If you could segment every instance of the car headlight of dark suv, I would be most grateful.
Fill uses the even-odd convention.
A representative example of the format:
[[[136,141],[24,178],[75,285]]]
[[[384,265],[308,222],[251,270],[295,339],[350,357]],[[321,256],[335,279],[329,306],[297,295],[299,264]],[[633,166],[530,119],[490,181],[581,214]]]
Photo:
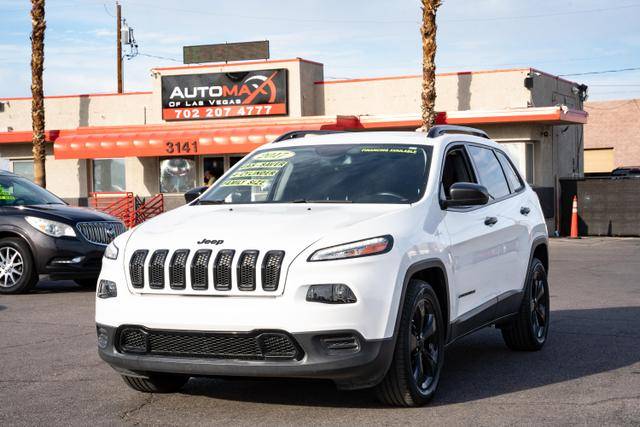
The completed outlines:
[[[30,225],[39,231],[45,234],[56,238],[65,236],[68,237],[76,237],[76,233],[72,226],[56,221],[51,220],[37,217],[30,216],[26,216],[25,219]]]

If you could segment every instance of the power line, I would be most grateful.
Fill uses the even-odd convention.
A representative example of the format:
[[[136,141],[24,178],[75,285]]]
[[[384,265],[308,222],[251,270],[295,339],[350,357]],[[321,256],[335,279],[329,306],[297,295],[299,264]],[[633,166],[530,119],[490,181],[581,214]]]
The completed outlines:
[[[609,70],[597,71],[593,71],[578,73],[564,74],[560,74],[558,75],[562,77],[571,76],[595,75],[604,74],[615,73],[631,71],[636,71],[640,70],[640,67],[635,67],[631,68],[617,69]]]
[[[594,13],[640,7],[640,4],[630,4],[615,7],[601,8],[577,10],[531,15],[519,15],[499,17],[475,18],[466,18],[442,20],[441,22],[468,22],[491,21],[509,20],[528,19],[563,16],[586,13]]]
[[[110,17],[115,18],[115,14],[114,16],[111,12],[110,13],[106,5],[106,3],[103,3],[103,5],[105,13],[110,16]]]
[[[174,58],[161,56],[154,55],[142,53],[138,53],[138,55],[152,58],[165,60],[181,63],[183,62]]]
[[[222,13],[216,12],[160,6],[154,3],[135,2],[137,3],[129,3],[127,7],[141,7],[145,8],[152,7],[153,9],[189,13],[200,15],[211,15],[221,17],[229,17],[246,19],[272,21],[293,22],[320,23],[349,24],[405,24],[410,23],[419,24],[420,20],[355,20],[299,18],[276,16],[262,16]],[[484,22],[508,20],[530,19],[541,18],[589,13],[596,13],[640,7],[640,3],[612,7],[576,10],[530,15],[517,15],[497,17],[448,19],[443,19],[439,22]]]
[[[589,84],[589,87],[640,87],[640,83],[604,83],[600,84],[596,83],[591,83],[593,84]]]

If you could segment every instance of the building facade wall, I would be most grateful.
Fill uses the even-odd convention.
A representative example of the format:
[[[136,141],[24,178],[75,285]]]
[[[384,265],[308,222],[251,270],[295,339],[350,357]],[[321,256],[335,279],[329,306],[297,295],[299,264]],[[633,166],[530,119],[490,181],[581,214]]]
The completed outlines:
[[[330,115],[339,114],[396,114],[420,113],[421,97],[421,76],[401,76],[389,78],[344,80],[321,82],[316,87],[316,99],[324,105],[324,114]],[[436,76],[436,110],[443,111],[487,110],[518,108],[525,108],[529,105],[532,95],[524,85],[524,79],[528,73],[528,69],[520,70],[504,70],[489,72],[440,74]]]
[[[142,125],[148,122],[149,108],[151,104],[152,94],[148,92],[119,95],[106,94],[45,97],[45,121],[47,129],[72,129],[90,126]],[[0,112],[0,132],[13,131],[31,131],[31,98],[14,98],[4,99],[0,98],[4,111]]]
[[[640,99],[594,102],[586,102],[584,108],[589,114],[589,122],[584,127],[584,150],[599,149],[613,149],[613,167],[634,166],[640,166]],[[602,172],[599,170],[591,170],[588,166],[585,172]],[[592,167],[597,169],[597,164]]]

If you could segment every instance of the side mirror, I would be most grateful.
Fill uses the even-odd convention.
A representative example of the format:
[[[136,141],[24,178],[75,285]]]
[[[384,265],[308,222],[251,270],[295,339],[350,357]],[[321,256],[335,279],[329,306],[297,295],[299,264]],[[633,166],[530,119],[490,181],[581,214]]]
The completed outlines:
[[[209,187],[205,186],[201,187],[198,187],[190,190],[184,193],[184,197],[187,204],[192,202],[193,201],[205,192]]]
[[[444,208],[450,207],[473,206],[478,206],[487,204],[489,200],[490,196],[486,188],[480,184],[463,182],[459,182],[451,185],[450,190],[450,199],[444,200],[443,205]]]

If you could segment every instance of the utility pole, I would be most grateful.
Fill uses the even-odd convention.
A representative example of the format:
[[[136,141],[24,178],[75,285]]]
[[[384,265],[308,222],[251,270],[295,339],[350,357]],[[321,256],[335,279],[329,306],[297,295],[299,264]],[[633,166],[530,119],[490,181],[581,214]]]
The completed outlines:
[[[123,64],[122,43],[121,36],[122,38],[121,29],[122,22],[121,15],[121,7],[120,3],[116,1],[116,10],[117,28],[116,32],[117,38],[117,93],[123,93]]]

